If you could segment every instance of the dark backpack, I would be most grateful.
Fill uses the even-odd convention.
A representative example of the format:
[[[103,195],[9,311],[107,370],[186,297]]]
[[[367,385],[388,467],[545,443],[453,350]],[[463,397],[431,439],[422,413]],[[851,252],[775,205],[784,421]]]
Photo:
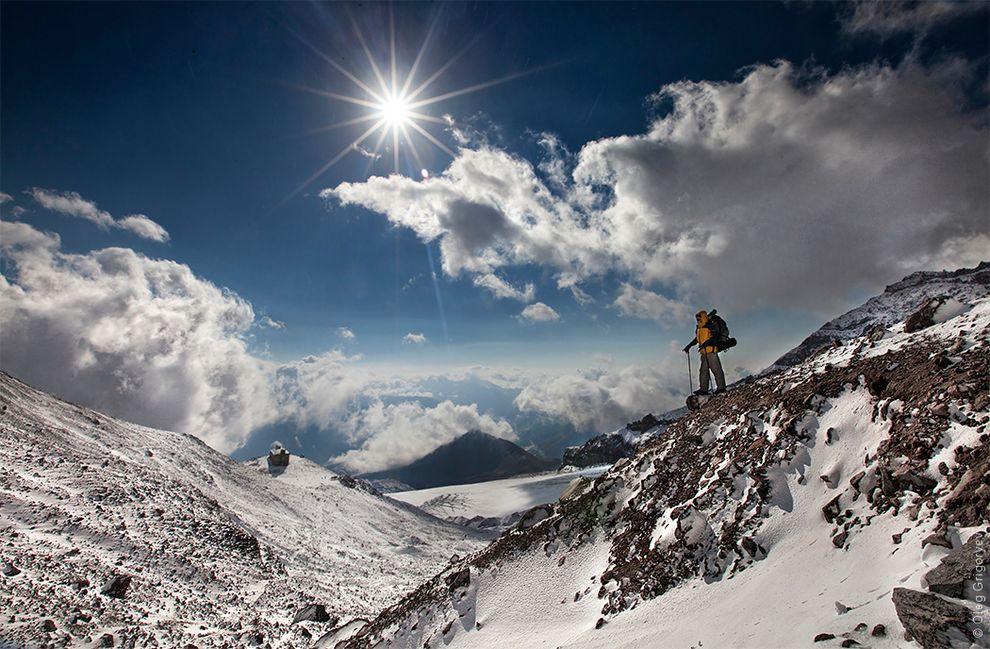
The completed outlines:
[[[708,321],[706,325],[712,335],[715,347],[720,351],[733,347],[738,343],[735,339],[730,337],[729,329],[724,319],[717,315],[717,310],[713,309],[708,315]]]

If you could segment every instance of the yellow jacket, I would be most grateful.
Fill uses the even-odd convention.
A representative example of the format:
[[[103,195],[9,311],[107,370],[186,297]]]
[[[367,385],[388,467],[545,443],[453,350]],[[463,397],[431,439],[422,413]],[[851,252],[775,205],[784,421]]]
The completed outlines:
[[[699,353],[705,353],[716,352],[717,348],[712,345],[704,345],[705,342],[712,338],[712,332],[707,328],[708,316],[707,311],[700,311],[697,315],[696,340],[699,346]]]

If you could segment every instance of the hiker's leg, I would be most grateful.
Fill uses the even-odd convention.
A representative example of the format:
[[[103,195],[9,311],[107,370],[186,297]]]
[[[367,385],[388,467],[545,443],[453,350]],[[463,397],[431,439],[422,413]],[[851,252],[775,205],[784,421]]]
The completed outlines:
[[[699,381],[699,389],[702,391],[708,391],[709,387],[709,367],[708,358],[709,354],[703,353],[700,355],[701,361],[700,360]]]
[[[715,377],[717,389],[724,390],[726,386],[724,373],[721,364],[719,357],[717,352],[711,352],[706,355],[706,359],[711,370]]]

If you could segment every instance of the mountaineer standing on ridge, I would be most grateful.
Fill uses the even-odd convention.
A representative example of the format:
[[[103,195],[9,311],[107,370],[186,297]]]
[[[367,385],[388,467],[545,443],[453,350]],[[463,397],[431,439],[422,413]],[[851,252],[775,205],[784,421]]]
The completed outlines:
[[[714,374],[717,388],[715,394],[726,392],[725,377],[718,354],[721,349],[726,349],[735,344],[735,340],[730,338],[726,323],[713,308],[710,314],[703,310],[696,314],[697,325],[695,338],[682,350],[686,353],[690,354],[690,349],[697,343],[700,348],[700,357],[699,390],[695,391],[694,395],[707,395],[709,391],[709,372]]]

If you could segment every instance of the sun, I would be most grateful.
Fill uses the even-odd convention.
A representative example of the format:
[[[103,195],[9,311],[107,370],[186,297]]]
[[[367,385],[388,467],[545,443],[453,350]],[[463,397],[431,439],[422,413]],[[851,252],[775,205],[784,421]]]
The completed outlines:
[[[440,13],[436,15],[414,61],[404,74],[400,73],[396,53],[394,16],[389,5],[389,46],[387,66],[380,66],[352,15],[351,22],[356,39],[366,57],[372,73],[371,78],[361,79],[300,34],[285,25],[286,30],[352,83],[360,91],[357,97],[328,90],[289,83],[292,88],[365,108],[367,113],[354,118],[308,130],[309,135],[344,127],[370,125],[294,190],[285,200],[297,194],[349,153],[359,151],[372,160],[380,159],[382,146],[390,140],[393,173],[400,173],[400,141],[413,159],[409,161],[412,169],[421,169],[424,181],[431,178],[414,140],[417,135],[453,158],[456,154],[427,129],[428,124],[444,128],[449,126],[449,118],[442,119],[423,111],[442,101],[495,86],[540,71],[544,66],[508,74],[504,76],[439,94],[427,94],[428,89],[479,39],[478,35],[429,76],[419,74],[419,67],[439,21]],[[369,150],[360,145],[373,136],[374,145]]]
[[[401,128],[407,125],[412,119],[412,111],[409,100],[402,96],[390,96],[378,106],[378,116],[385,121],[387,125],[393,128]]]

